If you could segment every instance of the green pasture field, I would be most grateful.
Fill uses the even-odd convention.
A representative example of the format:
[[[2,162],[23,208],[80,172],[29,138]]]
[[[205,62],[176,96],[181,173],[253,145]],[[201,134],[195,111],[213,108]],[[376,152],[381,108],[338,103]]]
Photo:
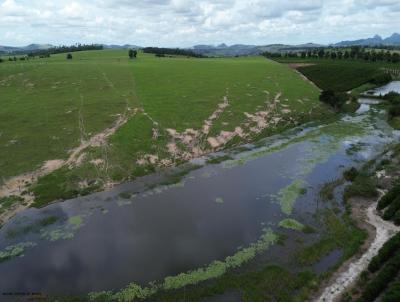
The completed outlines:
[[[316,59],[286,58],[278,59],[278,61],[282,63],[294,64],[299,63],[310,64],[310,66],[300,66],[296,68],[319,87],[324,90],[330,90],[346,92],[366,84],[372,80],[373,78],[382,74],[386,68],[391,69],[400,69],[400,64],[389,63],[385,62],[373,62],[358,60],[348,60]]]
[[[127,113],[128,121],[107,139],[107,145],[89,147],[81,152],[82,160],[77,164],[63,167],[42,178],[29,189],[35,193],[37,205],[42,205],[60,198],[65,199],[100,188],[109,182],[128,180],[163,167],[162,160],[169,160],[169,165],[175,165],[185,161],[185,157],[173,157],[166,146],[172,139],[166,129],[174,129],[180,134],[187,128],[200,132],[204,123],[225,99],[229,105],[214,118],[208,134],[199,139],[198,146],[204,153],[263,137],[308,121],[319,119],[332,113],[318,101],[319,90],[285,65],[259,57],[199,59],[180,57],[157,58],[153,55],[139,53],[138,59],[129,60],[127,50],[104,50],[73,53],[73,60],[67,60],[65,54],[53,55],[49,58],[0,63],[0,177],[3,181],[13,176],[39,168],[46,160],[67,159],[71,149],[76,148],[80,143],[114,124],[120,114]],[[232,131],[240,125],[246,132],[254,123],[243,113],[254,114],[264,111],[274,101],[276,106],[271,114],[274,118],[281,117],[280,121],[256,133],[248,132],[246,138],[237,137],[213,150],[207,141],[207,137],[216,137],[223,131]],[[148,156],[156,156],[157,160],[144,165],[137,162]],[[179,140],[176,144],[182,154],[187,151]]]

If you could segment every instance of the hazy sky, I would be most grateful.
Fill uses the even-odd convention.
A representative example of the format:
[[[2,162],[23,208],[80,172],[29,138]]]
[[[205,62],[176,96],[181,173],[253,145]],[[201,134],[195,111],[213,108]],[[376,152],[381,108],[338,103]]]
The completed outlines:
[[[142,46],[191,46],[195,44],[216,44],[224,42],[228,44],[240,43],[251,44],[289,43],[294,44],[309,42],[328,43],[349,39],[368,37],[375,34],[386,36],[400,30],[400,0],[230,0],[97,0],[58,1],[34,0],[0,0],[0,45],[20,46],[32,43],[71,44],[78,42],[89,43],[126,44],[134,44]]]

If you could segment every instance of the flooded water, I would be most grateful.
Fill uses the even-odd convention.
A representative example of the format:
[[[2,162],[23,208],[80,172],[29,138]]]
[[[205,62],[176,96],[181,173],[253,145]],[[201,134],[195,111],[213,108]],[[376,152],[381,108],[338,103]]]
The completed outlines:
[[[400,93],[400,81],[393,81],[384,86],[368,91],[367,90],[367,94],[377,96],[383,96],[391,92],[395,92]]]
[[[354,116],[347,116],[330,124],[298,128],[230,153],[232,159],[218,164],[207,164],[200,160],[195,161],[201,166],[185,175],[179,183],[155,186],[154,181],[158,176],[150,176],[105,192],[50,205],[41,209],[29,209],[20,213],[0,230],[0,277],[0,292],[40,292],[53,295],[76,294],[85,294],[89,292],[120,289],[132,282],[142,285],[210,265],[216,260],[222,261],[227,269],[232,268],[226,259],[236,259],[241,264],[240,251],[250,251],[273,260],[290,252],[288,246],[275,245],[272,235],[278,232],[293,236],[303,236],[305,241],[314,239],[315,234],[305,234],[290,228],[290,220],[319,229],[314,213],[330,205],[320,201],[319,191],[323,183],[338,178],[346,167],[357,166],[381,152],[387,144],[399,139],[397,134],[384,122],[384,114],[372,109]],[[340,257],[340,251],[334,251],[314,267],[315,271],[320,274],[333,265]]]

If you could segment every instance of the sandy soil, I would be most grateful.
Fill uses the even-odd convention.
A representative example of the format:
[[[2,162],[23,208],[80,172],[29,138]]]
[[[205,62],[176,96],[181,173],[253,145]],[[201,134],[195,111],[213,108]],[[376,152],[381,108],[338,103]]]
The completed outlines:
[[[357,255],[347,261],[332,277],[327,283],[327,284],[320,292],[316,299],[312,300],[316,302],[319,301],[338,301],[343,293],[353,285],[360,275],[367,267],[372,258],[376,255],[385,242],[398,232],[400,231],[400,228],[389,222],[383,220],[378,214],[376,210],[376,202],[368,204],[368,207],[365,206],[365,201],[355,201],[353,209],[353,216],[358,222],[360,227],[362,227],[368,231],[368,238],[361,250],[360,255]]]

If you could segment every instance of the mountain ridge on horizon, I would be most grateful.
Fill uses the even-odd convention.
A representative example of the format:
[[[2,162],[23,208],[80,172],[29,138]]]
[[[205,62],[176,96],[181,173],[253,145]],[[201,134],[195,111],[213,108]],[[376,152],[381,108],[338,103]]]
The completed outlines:
[[[296,45],[290,44],[277,43],[264,45],[259,45],[237,44],[229,45],[222,43],[217,45],[207,44],[198,44],[191,47],[183,47],[183,48],[192,50],[198,53],[207,55],[208,54],[214,54],[229,55],[233,56],[247,54],[245,55],[257,54],[264,51],[271,51],[297,49],[302,49],[335,46],[339,47],[354,46],[370,46],[383,45],[388,46],[392,45],[395,46],[400,45],[400,33],[393,33],[391,36],[384,38],[377,34],[372,37],[368,38],[353,40],[346,40],[326,45],[310,42]],[[7,46],[0,46],[0,54],[6,55],[18,52],[26,52],[26,53],[49,49],[56,46],[49,44],[39,44],[33,43],[26,46],[19,47]],[[140,46],[128,44],[118,45],[120,44],[100,44],[106,49],[144,48]]]

